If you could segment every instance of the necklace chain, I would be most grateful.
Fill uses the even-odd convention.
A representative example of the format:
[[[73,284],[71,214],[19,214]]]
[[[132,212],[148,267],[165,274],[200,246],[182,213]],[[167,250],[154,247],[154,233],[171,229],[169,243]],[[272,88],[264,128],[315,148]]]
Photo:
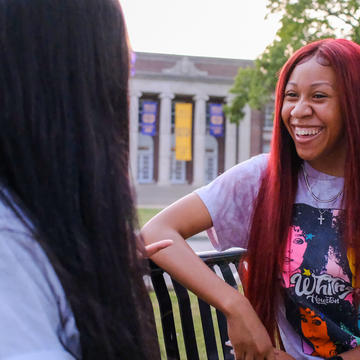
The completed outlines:
[[[305,183],[308,190],[311,195],[317,202],[324,203],[329,203],[333,202],[340,197],[340,196],[343,192],[343,189],[342,189],[333,197],[329,199],[325,200],[323,200],[316,196],[313,192],[310,185],[308,180],[308,176],[305,170],[305,166],[303,165],[302,167]]]

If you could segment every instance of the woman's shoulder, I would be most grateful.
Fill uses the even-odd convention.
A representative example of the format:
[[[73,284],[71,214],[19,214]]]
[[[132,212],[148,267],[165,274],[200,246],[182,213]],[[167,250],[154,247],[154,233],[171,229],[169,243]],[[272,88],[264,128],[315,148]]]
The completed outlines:
[[[205,205],[211,217],[217,236],[209,234],[211,240],[214,246],[219,250],[223,250],[234,246],[247,247],[249,225],[253,207],[254,201],[260,187],[262,177],[267,167],[268,161],[268,154],[262,154],[253,157],[231,168],[217,178],[209,184],[197,190],[196,192]]]
[[[26,218],[18,206],[14,203],[9,195],[7,195],[0,198],[0,261],[2,262],[11,260],[18,263],[19,267],[29,266],[31,264],[38,267],[41,267],[46,264],[47,265],[48,260],[42,249],[32,234],[30,221]],[[7,257],[2,256],[7,253]]]
[[[267,167],[268,161],[268,154],[260,154],[249,159],[234,166],[219,176],[209,184],[195,191],[201,196],[207,194],[211,195],[212,197],[218,192],[230,191],[235,193],[238,195],[245,191],[246,193],[250,188],[256,192]]]
[[[26,288],[33,290],[38,296],[45,295],[48,301],[53,297],[53,302],[55,306],[60,299],[56,299],[62,294],[62,288],[53,268],[45,252],[33,235],[31,229],[25,224],[29,221],[14,212],[14,208],[0,200],[0,266],[7,269],[6,273],[0,273],[0,287],[7,286],[15,293],[21,290],[21,285],[26,283]]]
[[[269,159],[269,154],[267,153],[264,153],[257,155],[250,158],[236,165],[230,169],[228,171],[232,172],[241,176],[258,176],[263,174],[267,167]]]
[[[268,154],[261,154],[253,157],[234,166],[226,171],[213,181],[213,185],[217,185],[223,187],[241,187],[237,190],[245,189],[246,186],[255,187],[259,184],[265,171],[267,167],[268,161]]]
[[[45,349],[51,350],[55,354],[64,351],[63,345],[68,343],[69,339],[77,336],[77,331],[74,319],[61,284],[45,252],[33,235],[28,222],[17,215],[11,205],[0,199],[0,267],[1,271],[0,276],[0,300],[3,310],[0,309],[0,319],[3,328],[7,329],[6,335],[2,333],[1,349],[0,353],[7,357],[13,356],[30,351],[36,353]]]

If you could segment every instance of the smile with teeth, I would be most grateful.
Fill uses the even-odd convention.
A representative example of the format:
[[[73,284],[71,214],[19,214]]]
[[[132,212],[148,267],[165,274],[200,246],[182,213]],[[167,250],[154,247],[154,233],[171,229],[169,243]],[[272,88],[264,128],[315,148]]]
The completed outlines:
[[[323,128],[305,128],[295,127],[295,134],[298,136],[314,136],[320,133],[322,129]]]

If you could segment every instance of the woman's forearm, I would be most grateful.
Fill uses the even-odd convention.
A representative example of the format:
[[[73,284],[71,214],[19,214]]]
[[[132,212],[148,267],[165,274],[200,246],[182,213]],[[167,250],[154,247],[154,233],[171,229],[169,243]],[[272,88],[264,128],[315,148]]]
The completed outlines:
[[[226,283],[207,267],[186,242],[181,235],[165,226],[152,225],[154,226],[145,226],[142,231],[142,235],[146,244],[150,244],[158,240],[169,239],[173,240],[173,244],[160,252],[152,256],[151,259],[166,271],[179,282],[196,294],[205,301],[222,311],[225,315],[234,311],[234,307],[239,307],[243,303],[247,303],[247,300],[235,289]]]

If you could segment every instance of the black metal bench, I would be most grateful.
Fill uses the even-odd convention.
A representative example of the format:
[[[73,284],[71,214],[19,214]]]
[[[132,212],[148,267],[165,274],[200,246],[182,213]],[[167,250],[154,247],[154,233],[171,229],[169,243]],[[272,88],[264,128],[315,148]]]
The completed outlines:
[[[151,278],[153,286],[159,305],[163,333],[167,359],[180,359],[180,355],[173,312],[173,308],[169,293],[169,289],[164,278],[164,271],[155,264],[151,262]],[[196,360],[200,359],[196,339],[189,295],[187,290],[181,285],[173,279],[171,280],[178,302],[182,329],[187,359],[190,360]],[[232,286],[237,288],[238,284],[229,265],[233,263],[238,270],[239,259],[247,252],[243,249],[237,249],[224,252],[209,251],[197,254],[214,272],[217,265],[225,281]],[[219,353],[216,342],[213,320],[210,306],[202,300],[198,299],[199,308],[203,331],[206,354],[200,354],[202,360],[207,357],[210,360],[219,360]],[[228,340],[226,320],[222,312],[216,311],[217,325],[220,333],[221,347],[224,359],[228,360],[235,358],[230,353],[230,348],[224,344]]]

